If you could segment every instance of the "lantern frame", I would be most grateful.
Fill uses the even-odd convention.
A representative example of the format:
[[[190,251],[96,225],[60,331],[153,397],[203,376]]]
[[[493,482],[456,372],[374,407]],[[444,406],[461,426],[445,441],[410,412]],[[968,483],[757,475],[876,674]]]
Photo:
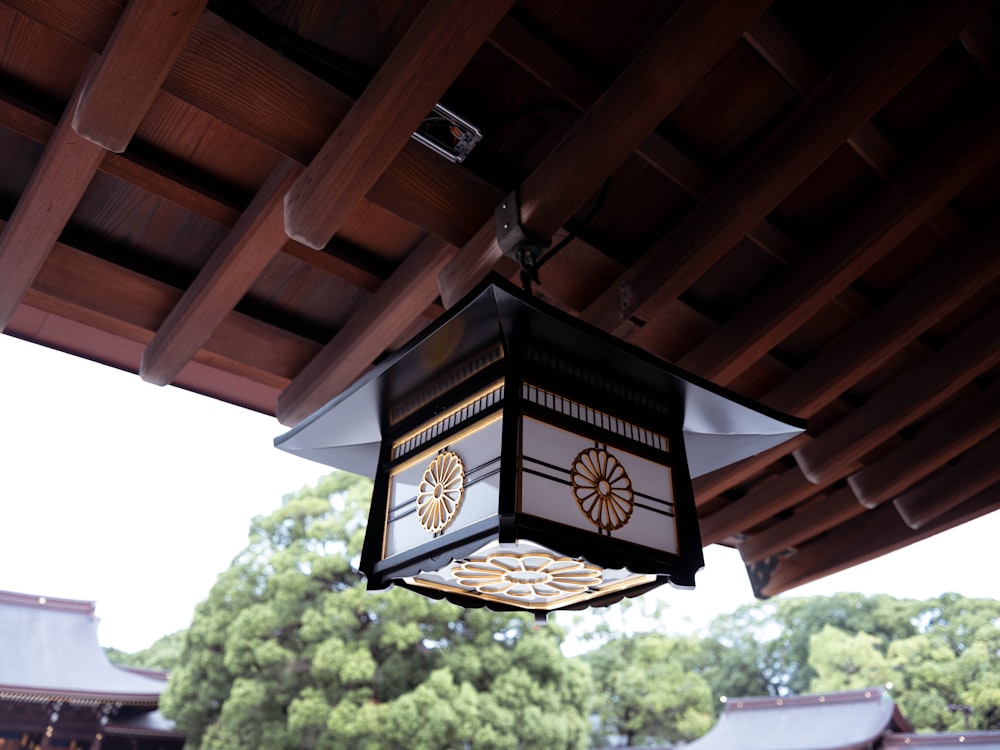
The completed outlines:
[[[685,440],[688,423],[711,428],[706,434],[715,437],[710,463],[725,464],[788,439],[805,428],[802,422],[761,407],[665,363],[539,301],[493,276],[429,328],[345,392],[275,442],[278,447],[346,469],[374,476],[374,491],[360,567],[373,590],[398,585],[469,607],[540,611],[605,605],[669,582],[682,587],[694,587],[694,573],[704,565]],[[567,495],[579,494],[575,476],[564,465],[525,455],[525,439],[532,432],[535,446],[546,444],[537,434],[547,434],[559,444],[582,440],[594,445],[595,456],[623,456],[647,478],[666,468],[667,500],[655,488],[638,497],[629,483],[628,519],[624,495],[611,503],[596,533],[549,502],[570,503],[574,498],[525,501],[526,464],[530,483],[568,484]],[[578,595],[516,598],[512,594],[492,595],[490,588],[455,583],[486,572],[464,561],[493,547],[498,561],[508,565],[513,546],[526,544],[530,558],[550,570],[545,551],[603,569],[600,586],[565,585],[568,590],[587,589]],[[423,482],[443,450],[457,456],[465,478],[461,455],[448,447],[464,442],[486,457],[475,467],[469,484],[480,483],[474,503],[440,481],[429,483],[423,507],[412,477],[423,461],[429,461]],[[422,508],[431,520],[427,538],[396,533],[398,518],[408,517],[406,528],[411,530]],[[662,516],[672,516],[673,539],[650,544],[651,527],[664,523]],[[518,581],[545,576],[530,571],[510,573]],[[564,577],[582,582],[589,573],[578,569]],[[473,437],[486,428],[497,445],[496,459],[486,435]],[[605,480],[600,502],[616,495]],[[628,529],[637,506],[645,519]],[[458,576],[440,586],[435,574]],[[537,592],[544,587],[524,583],[520,588]],[[449,471],[458,476],[455,459],[448,458]],[[495,507],[487,496],[496,485]],[[394,499],[396,488],[411,494]],[[631,482],[624,462],[620,472]]]

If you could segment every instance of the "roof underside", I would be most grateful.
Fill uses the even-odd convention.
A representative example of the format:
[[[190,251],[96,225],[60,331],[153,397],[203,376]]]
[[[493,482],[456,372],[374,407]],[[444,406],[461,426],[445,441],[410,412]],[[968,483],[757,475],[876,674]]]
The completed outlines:
[[[389,1],[158,0],[154,2],[11,0],[0,4],[0,270],[0,323],[5,332],[278,416],[285,425],[297,424],[419,331],[493,270],[517,277],[496,246],[493,208],[516,188],[526,229],[563,245],[541,268],[536,294],[547,302],[715,383],[809,421],[808,435],[696,481],[704,541],[739,547],[759,593],[771,595],[1000,508],[1000,383],[1000,253],[997,249],[1000,139],[1000,5],[982,0],[920,2],[575,0]],[[408,137],[438,101],[482,129],[483,139],[462,164],[451,163]]]

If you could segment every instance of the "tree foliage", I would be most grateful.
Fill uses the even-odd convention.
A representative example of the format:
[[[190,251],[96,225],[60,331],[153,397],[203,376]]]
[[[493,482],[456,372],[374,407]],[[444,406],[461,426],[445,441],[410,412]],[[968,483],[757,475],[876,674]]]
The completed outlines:
[[[106,648],[105,652],[110,662],[119,665],[164,670],[173,670],[179,663],[187,630],[181,630],[161,637],[147,648],[133,653],[127,653],[114,648]]]
[[[713,621],[702,638],[672,637],[656,632],[657,612],[644,614],[652,632],[623,632],[625,606],[582,620],[575,638],[601,644],[578,658],[562,655],[563,633],[553,624],[537,627],[525,616],[459,608],[405,591],[368,592],[357,568],[371,486],[367,481],[335,472],[313,487],[285,497],[279,510],[253,520],[248,546],[219,577],[188,629],[118,662],[175,669],[160,705],[189,735],[189,746],[197,750],[232,748],[335,750],[339,748],[505,750],[686,742],[705,734],[714,722],[720,696],[780,695],[859,688],[893,682],[893,696],[918,731],[1000,729],[1000,602],[947,595],[924,602],[853,594],[768,601],[746,606]]]
[[[162,709],[189,733],[189,746],[206,750],[229,748],[406,748],[410,750],[463,747],[502,750],[524,747],[577,748],[587,747],[589,679],[585,665],[562,658],[559,646],[562,635],[553,625],[536,629],[526,616],[462,609],[400,590],[369,594],[355,566],[364,534],[364,514],[371,489],[368,481],[333,473],[317,486],[286,497],[280,509],[253,522],[248,546],[219,578],[205,602],[198,607],[177,668],[162,699]]]

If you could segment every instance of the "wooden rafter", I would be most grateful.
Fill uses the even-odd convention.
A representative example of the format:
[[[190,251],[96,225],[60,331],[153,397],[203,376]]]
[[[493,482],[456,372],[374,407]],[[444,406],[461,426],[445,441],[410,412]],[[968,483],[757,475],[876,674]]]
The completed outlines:
[[[109,151],[120,153],[125,149],[152,103],[169,71],[194,28],[208,0],[131,0],[126,7],[77,105],[73,118],[73,129],[83,137]]]
[[[850,489],[845,487],[830,494],[816,497],[811,502],[803,504],[791,517],[776,522],[761,532],[753,535],[738,545],[743,560],[747,563],[753,563],[792,548],[834,527],[866,512],[865,508],[859,505]]]
[[[804,474],[814,483],[823,484],[846,475],[843,469],[875,448],[900,429],[940,405],[979,375],[1000,362],[1000,309],[996,309],[968,327],[936,355],[907,374],[905,378],[880,390],[860,409],[826,430],[808,444],[796,450],[794,454]]]
[[[683,98],[736,42],[746,25],[761,13],[766,4],[758,0],[738,4],[687,0],[627,66],[613,84],[519,187],[522,222],[531,233],[547,241],[600,186],[601,184],[651,133]],[[503,256],[496,240],[495,225],[491,216],[442,273],[440,283],[442,300],[447,307],[469,291]],[[616,134],[613,140],[606,139],[608,131]]]
[[[911,528],[918,529],[975,495],[1000,482],[1000,461],[996,460],[1000,452],[1000,433],[999,431],[967,451],[952,465],[916,485],[894,499],[893,503],[902,518]]]
[[[975,0],[961,3],[938,3],[929,8],[909,9],[906,16],[893,16],[892,28],[855,52],[804,100],[765,140],[684,219],[589,306],[583,317],[596,326],[627,336],[632,315],[648,321],[660,313],[738,242],[841,145],[889,99],[950,42],[983,10],[986,4]]]
[[[289,236],[317,249],[324,247],[379,178],[508,10],[514,0],[492,0],[468,4],[457,4],[443,0],[430,0],[356,103],[289,191],[285,203],[285,226]]]
[[[290,425],[297,423],[352,384],[387,347],[407,324],[425,308],[428,297],[434,295],[437,287],[437,275],[451,257],[443,243],[435,238],[426,238],[407,258],[397,271],[357,310],[348,323],[296,377],[278,398],[277,417],[282,423]]]
[[[1000,381],[965,404],[947,412],[925,424],[917,435],[878,460],[848,478],[848,482],[858,501],[865,507],[872,508],[896,497],[909,487],[968,450],[1000,428]]]
[[[769,292],[756,298],[731,321],[702,342],[678,362],[680,366],[723,385],[728,385],[836,296],[845,287],[895,247],[955,195],[1000,158],[1000,115],[1000,110],[992,116],[974,120],[970,127],[961,128],[903,172],[880,194],[872,199],[824,243],[787,274],[782,282]]]
[[[696,502],[700,507],[726,490],[736,486],[759,474],[763,469],[787,455],[811,439],[807,433],[803,433],[786,442],[738,462],[716,470],[693,480],[693,486]]]
[[[800,548],[792,555],[780,558],[777,565],[761,588],[761,595],[772,596],[788,589],[875,558],[1000,508],[1000,489],[994,487],[970,499],[919,530],[910,529],[891,505],[885,505],[845,522],[824,536]]]
[[[139,375],[148,382],[163,385],[170,383],[242,298],[255,280],[287,241],[283,219],[283,197],[301,170],[301,166],[286,159],[276,168],[243,215],[203,267],[193,283],[167,317],[144,352]]]
[[[874,313],[831,343],[783,382],[766,394],[762,400],[769,406],[805,417],[811,416],[853,385],[880,367],[938,319],[948,314],[974,293],[1000,274],[1000,256],[995,249],[1000,239],[1000,226],[995,222],[940,258]]]

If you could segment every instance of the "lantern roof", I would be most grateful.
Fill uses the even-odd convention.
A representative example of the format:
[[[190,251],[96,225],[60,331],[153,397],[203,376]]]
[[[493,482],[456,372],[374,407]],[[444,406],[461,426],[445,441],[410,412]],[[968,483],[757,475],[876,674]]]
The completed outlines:
[[[376,366],[345,391],[274,442],[277,448],[349,472],[371,477],[375,476],[386,416],[391,408],[414,398],[425,384],[460,378],[463,370],[485,366],[492,360],[506,356],[514,340],[530,339],[530,346],[565,367],[609,385],[627,381],[649,398],[667,400],[671,393],[681,392],[683,407],[683,435],[692,479],[780,444],[805,430],[805,421],[772,410],[681,369],[567,315],[494,275],[402,348]]]

